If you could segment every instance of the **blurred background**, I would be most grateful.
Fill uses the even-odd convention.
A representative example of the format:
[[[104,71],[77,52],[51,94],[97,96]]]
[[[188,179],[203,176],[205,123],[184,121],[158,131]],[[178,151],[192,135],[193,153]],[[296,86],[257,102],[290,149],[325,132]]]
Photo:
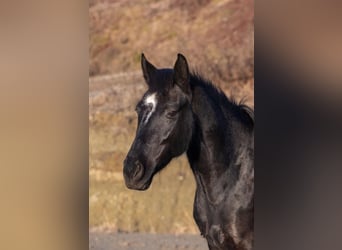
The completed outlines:
[[[178,52],[183,53],[188,60],[189,66],[221,88],[227,95],[239,100],[244,99],[249,106],[254,107],[254,2],[250,0],[190,0],[186,1],[176,0],[134,0],[130,1],[120,0],[91,0],[89,10],[89,161],[90,165],[89,218],[90,231],[161,233],[182,234],[199,234],[192,216],[195,182],[185,156],[174,159],[168,167],[155,177],[151,187],[146,192],[129,191],[125,186],[122,174],[122,163],[135,136],[136,122],[135,105],[146,89],[141,72],[140,61],[141,52],[144,52],[149,61],[161,68],[173,67]]]

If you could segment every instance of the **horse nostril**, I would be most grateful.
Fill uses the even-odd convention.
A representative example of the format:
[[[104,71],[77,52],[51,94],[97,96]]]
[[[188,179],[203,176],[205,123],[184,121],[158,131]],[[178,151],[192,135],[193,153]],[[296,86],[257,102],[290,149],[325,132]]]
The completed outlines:
[[[138,161],[136,161],[135,164],[135,168],[132,178],[136,180],[140,180],[138,179],[142,178],[144,171],[143,165]]]

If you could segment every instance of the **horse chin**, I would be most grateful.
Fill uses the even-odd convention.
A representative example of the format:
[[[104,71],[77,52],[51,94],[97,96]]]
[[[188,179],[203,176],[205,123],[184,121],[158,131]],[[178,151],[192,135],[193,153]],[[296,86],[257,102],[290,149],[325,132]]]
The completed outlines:
[[[132,184],[130,183],[126,183],[127,188],[130,189],[139,191],[143,191],[147,190],[150,186],[152,182],[153,178],[153,176],[152,176],[145,181],[142,180],[137,183]]]

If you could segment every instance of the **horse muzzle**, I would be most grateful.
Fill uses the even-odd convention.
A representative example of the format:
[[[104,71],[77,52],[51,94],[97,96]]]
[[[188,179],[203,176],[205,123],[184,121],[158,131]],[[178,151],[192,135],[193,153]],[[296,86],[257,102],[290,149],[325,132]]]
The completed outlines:
[[[132,158],[128,157],[127,157],[124,162],[124,167],[123,172],[125,183],[127,187],[127,188],[137,190],[145,190],[149,187],[151,182],[150,180],[144,181],[145,168],[142,163],[138,160],[133,160]]]

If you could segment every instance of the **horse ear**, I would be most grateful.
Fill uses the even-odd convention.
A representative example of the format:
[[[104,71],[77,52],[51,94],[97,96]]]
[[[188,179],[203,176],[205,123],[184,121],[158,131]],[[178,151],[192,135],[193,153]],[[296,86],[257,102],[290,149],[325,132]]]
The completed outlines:
[[[150,62],[149,63],[142,52],[141,59],[141,64],[144,78],[147,84],[149,85],[151,84],[151,80],[152,76],[155,72],[156,70],[155,66],[153,66]]]
[[[182,89],[185,94],[190,95],[191,93],[189,81],[190,75],[188,66],[186,58],[181,54],[178,54],[177,56],[177,60],[174,67],[174,76],[173,81],[174,79],[174,84],[176,84]]]

